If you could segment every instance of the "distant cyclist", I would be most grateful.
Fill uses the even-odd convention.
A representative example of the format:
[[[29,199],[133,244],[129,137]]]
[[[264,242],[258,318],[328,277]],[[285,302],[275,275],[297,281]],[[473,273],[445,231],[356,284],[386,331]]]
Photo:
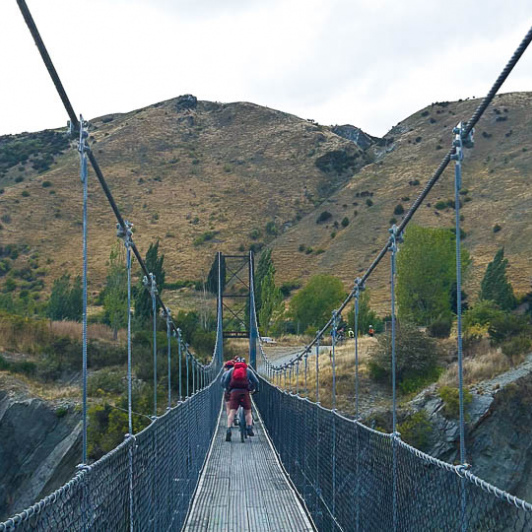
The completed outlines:
[[[244,358],[238,358],[233,367],[222,376],[222,385],[229,394],[229,411],[227,423],[226,441],[230,442],[231,440],[233,421],[239,406],[243,407],[244,411],[248,436],[253,436],[253,423],[251,409],[250,391],[258,390],[259,381],[251,369],[247,365]]]

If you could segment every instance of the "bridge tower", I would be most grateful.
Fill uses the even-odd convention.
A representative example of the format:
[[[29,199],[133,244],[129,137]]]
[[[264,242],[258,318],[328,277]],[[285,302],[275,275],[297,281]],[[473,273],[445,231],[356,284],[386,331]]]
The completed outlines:
[[[251,251],[247,255],[228,255],[220,253],[221,261],[221,304],[223,320],[223,338],[250,338],[250,364],[255,368],[256,360],[256,342],[257,336],[254,318],[255,313],[253,291],[252,286],[253,282],[254,260],[253,252]]]

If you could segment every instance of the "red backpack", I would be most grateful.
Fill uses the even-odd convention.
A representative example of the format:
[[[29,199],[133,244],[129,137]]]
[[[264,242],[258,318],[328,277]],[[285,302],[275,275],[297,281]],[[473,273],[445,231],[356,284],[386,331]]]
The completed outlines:
[[[234,365],[234,367],[229,385],[229,389],[243,389],[247,390],[249,385],[249,381],[247,375],[247,364],[243,362],[239,362]]]

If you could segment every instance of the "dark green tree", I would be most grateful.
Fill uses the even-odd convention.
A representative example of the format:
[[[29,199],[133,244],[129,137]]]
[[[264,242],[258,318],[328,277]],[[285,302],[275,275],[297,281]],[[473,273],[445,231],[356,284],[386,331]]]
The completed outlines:
[[[51,294],[47,308],[47,316],[53,320],[71,320],[80,321],[82,316],[82,294],[81,277],[77,276],[71,284],[71,278],[69,274],[65,274],[54,281]]]
[[[216,254],[215,258],[208,274],[206,283],[206,287],[208,291],[214,294],[218,294],[218,258],[220,255]],[[220,275],[221,277],[222,291],[225,286],[225,261],[222,254],[222,259]]]
[[[259,316],[262,304],[262,296],[261,289],[264,278],[272,272],[275,274],[275,268],[271,256],[272,248],[267,248],[262,253],[259,259],[254,277],[255,283],[254,287],[255,291],[255,303],[257,316]]]
[[[283,297],[279,288],[275,286],[275,269],[272,262],[270,269],[267,274],[262,280],[260,285],[261,303],[261,307],[258,315],[258,319],[263,332],[266,336],[268,334],[272,320],[275,316],[281,314],[284,309]]]
[[[511,285],[508,280],[506,271],[508,264],[508,260],[504,258],[504,249],[500,248],[497,252],[492,262],[488,264],[484,277],[481,284],[480,299],[494,301],[502,310],[510,310],[516,307],[516,299]]]
[[[127,271],[125,261],[125,255],[123,245],[119,244],[111,251],[108,272],[104,291],[103,304],[105,311],[105,321],[112,327],[115,340],[119,329],[127,325]]]
[[[399,317],[420,325],[429,325],[437,320],[451,319],[453,299],[452,290],[456,283],[455,236],[451,230],[440,228],[427,228],[413,225],[406,230],[404,243],[400,248],[397,258],[397,298],[399,310]],[[465,277],[470,263],[469,255],[466,249],[462,247],[462,270]]]
[[[143,284],[143,275],[141,271],[141,277],[138,284],[135,296],[135,321],[143,326],[152,315],[152,304],[150,292]],[[154,273],[159,293],[160,294],[165,282],[165,272],[163,267],[164,255],[159,256],[159,240],[154,244],[150,244],[145,259],[145,263],[149,273]],[[159,307],[156,308],[158,312]]]
[[[310,327],[315,328],[323,326],[331,318],[331,314],[334,309],[338,307],[346,295],[342,283],[339,279],[329,275],[323,274],[312,276],[304,288],[301,289],[293,298],[290,304],[290,311],[294,319],[299,323],[302,330],[306,330]]]
[[[375,311],[370,308],[370,291],[368,290],[362,292],[359,299],[359,307],[358,328],[359,334],[367,334],[370,324],[378,332],[382,331],[383,327],[383,322],[377,315]],[[347,315],[347,325],[354,330],[354,305],[349,311]]]

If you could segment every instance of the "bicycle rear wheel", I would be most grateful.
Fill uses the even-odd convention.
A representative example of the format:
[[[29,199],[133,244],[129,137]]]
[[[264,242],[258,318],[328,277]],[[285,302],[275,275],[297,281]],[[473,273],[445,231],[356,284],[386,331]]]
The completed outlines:
[[[245,414],[242,405],[239,409],[239,425],[241,440],[242,443],[245,442],[245,438],[247,437],[246,429]]]

